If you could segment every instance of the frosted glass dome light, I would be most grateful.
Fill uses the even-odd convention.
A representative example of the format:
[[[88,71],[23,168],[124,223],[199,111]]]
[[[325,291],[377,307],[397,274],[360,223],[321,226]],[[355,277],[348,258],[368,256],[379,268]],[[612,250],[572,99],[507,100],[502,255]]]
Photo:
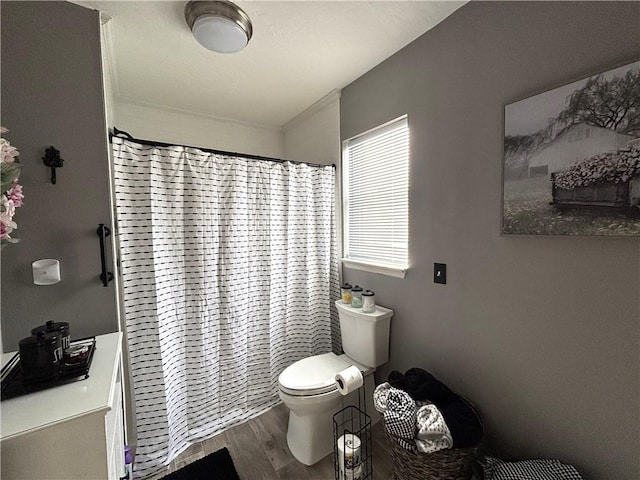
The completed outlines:
[[[226,1],[189,1],[185,8],[185,18],[196,40],[207,49],[220,53],[234,53],[245,47],[252,36],[252,24],[246,13],[233,3]]]

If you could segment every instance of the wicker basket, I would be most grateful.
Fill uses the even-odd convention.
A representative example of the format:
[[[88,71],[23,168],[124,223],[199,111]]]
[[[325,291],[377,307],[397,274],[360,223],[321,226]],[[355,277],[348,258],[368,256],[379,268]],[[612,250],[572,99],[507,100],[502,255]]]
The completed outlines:
[[[395,480],[468,480],[472,476],[474,460],[477,458],[479,446],[464,448],[444,449],[432,453],[412,452],[407,450],[398,444],[397,437],[388,431],[385,424],[385,432],[390,449]],[[463,398],[475,412],[482,425],[482,420],[476,408],[469,402]],[[384,423],[383,416],[380,420]]]

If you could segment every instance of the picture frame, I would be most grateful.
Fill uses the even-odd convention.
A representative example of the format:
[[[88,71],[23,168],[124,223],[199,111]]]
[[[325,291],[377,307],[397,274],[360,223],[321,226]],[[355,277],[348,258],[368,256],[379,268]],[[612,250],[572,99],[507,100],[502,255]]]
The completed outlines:
[[[640,236],[640,60],[504,105],[502,221],[501,231],[502,235],[565,235]]]

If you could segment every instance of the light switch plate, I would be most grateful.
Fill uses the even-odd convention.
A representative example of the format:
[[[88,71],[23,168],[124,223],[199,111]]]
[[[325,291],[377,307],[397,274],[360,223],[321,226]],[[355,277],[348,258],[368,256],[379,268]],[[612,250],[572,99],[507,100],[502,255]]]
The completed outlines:
[[[446,264],[440,263],[434,263],[434,283],[446,284]]]

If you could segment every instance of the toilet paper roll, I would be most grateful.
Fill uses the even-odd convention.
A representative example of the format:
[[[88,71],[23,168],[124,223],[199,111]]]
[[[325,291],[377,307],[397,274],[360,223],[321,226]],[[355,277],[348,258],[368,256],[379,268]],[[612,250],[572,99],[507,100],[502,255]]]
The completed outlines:
[[[348,473],[352,474],[354,469],[358,467],[360,463],[360,449],[361,443],[359,437],[354,434],[346,433],[338,438],[337,449],[338,447],[339,465],[339,470],[341,474]]]
[[[352,365],[335,375],[335,380],[338,386],[338,390],[342,395],[346,395],[360,388],[363,384],[363,378],[359,368]]]
[[[363,465],[359,465],[352,469],[340,470],[340,474],[339,476],[340,480],[361,480],[363,475]]]

